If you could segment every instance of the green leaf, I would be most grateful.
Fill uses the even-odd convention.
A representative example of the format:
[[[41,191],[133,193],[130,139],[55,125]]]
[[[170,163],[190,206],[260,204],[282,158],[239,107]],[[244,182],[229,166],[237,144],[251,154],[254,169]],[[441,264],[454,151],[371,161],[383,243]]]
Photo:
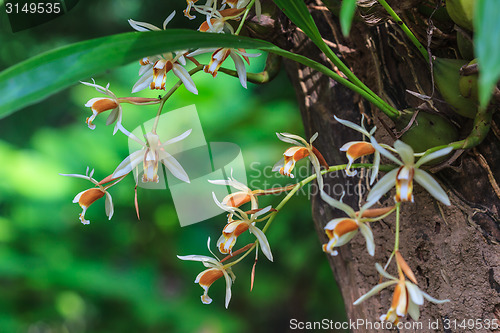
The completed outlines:
[[[73,44],[41,54],[8,68],[0,73],[0,119],[13,112],[43,99],[78,82],[109,69],[136,61],[144,57],[176,50],[200,48],[226,47],[256,49],[262,50],[276,48],[273,44],[264,41],[231,35],[203,33],[189,30],[181,30],[169,29],[168,31],[138,32],[133,32],[109,36]]]
[[[292,22],[298,27],[317,45],[321,48],[324,43],[317,27],[306,5],[303,0],[274,0],[275,3]]]
[[[340,13],[340,23],[342,31],[344,36],[348,36],[349,34],[353,18],[356,8],[356,0],[343,0],[342,3]]]
[[[499,41],[500,31],[500,7],[497,0],[478,0],[476,5],[474,21],[475,34],[474,39],[475,49],[475,53],[478,59],[479,71],[479,96],[480,106],[484,108],[488,105],[494,88],[500,77],[500,45]]]

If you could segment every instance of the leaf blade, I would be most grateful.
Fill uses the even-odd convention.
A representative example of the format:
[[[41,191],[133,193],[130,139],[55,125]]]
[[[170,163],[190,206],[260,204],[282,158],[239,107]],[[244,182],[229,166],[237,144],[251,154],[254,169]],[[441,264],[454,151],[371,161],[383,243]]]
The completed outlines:
[[[268,42],[238,36],[204,33],[181,29],[170,29],[166,31],[140,32],[132,32],[98,38],[69,45],[36,56],[6,69],[0,73],[0,119],[22,108],[37,102],[81,80],[109,69],[127,64],[147,56],[184,49],[216,47],[227,47],[257,49],[271,49],[276,47]]]
[[[500,43],[498,43],[498,37],[500,34],[500,8],[495,0],[478,0],[476,6],[474,20],[475,37],[474,35],[475,53],[478,59],[479,69],[479,96],[480,106],[485,108],[490,101],[494,88],[500,77]]]

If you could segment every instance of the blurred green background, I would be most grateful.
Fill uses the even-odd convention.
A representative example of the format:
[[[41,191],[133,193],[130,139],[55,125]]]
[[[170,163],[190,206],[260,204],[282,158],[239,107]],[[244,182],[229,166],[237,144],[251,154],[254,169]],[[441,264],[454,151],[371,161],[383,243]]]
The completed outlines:
[[[252,255],[234,268],[237,279],[232,289],[233,295],[228,311],[224,307],[224,281],[218,281],[210,288],[211,306],[200,303],[202,289],[192,281],[204,267],[198,262],[181,262],[175,255],[199,254],[208,255],[206,240],[209,235],[215,243],[225,223],[223,214],[206,222],[180,228],[169,191],[139,190],[140,222],[135,218],[133,180],[130,176],[111,190],[115,206],[115,214],[111,221],[106,220],[102,199],[90,207],[86,216],[92,223],[86,226],[78,221],[79,205],[71,203],[75,194],[89,187],[89,183],[81,179],[62,177],[57,173],[85,173],[86,167],[95,168],[95,178],[100,179],[111,173],[128,153],[127,138],[119,133],[112,137],[112,126],[105,126],[106,115],[97,118],[95,131],[88,130],[84,120],[92,113],[83,105],[91,98],[100,96],[92,88],[76,85],[71,88],[16,113],[0,121],[0,303],[0,332],[252,332],[288,332],[290,319],[317,321],[326,318],[337,321],[344,320],[343,304],[311,220],[310,205],[305,195],[294,198],[279,215],[267,233],[275,259],[272,264],[262,256],[257,266],[254,290],[250,292],[250,277],[253,261]],[[182,88],[168,101],[165,111],[196,104],[207,141],[232,142],[242,147],[249,182],[259,180],[264,187],[294,182],[279,175],[269,179],[258,179],[260,171],[274,164],[288,146],[276,139],[275,133],[280,130],[303,135],[302,122],[288,78],[282,73],[270,84],[243,89],[237,79],[220,74],[216,79],[202,72],[194,77],[199,93],[197,97]],[[182,16],[185,1],[84,0],[65,15],[33,29],[12,33],[4,10],[0,14],[0,70],[40,53],[69,43],[132,30],[126,20],[131,18],[160,26],[174,8],[178,13],[169,26],[197,28],[201,19],[189,21]],[[110,89],[119,96],[130,96],[131,87],[138,78],[139,63],[93,76],[99,85],[111,83]],[[125,107],[124,125],[131,129],[154,116],[156,106],[148,108]],[[265,56],[252,60],[251,71],[262,71]],[[156,97],[159,92],[143,91],[138,96]],[[263,203],[277,205],[278,197],[264,199]],[[245,244],[243,238],[236,246]],[[171,74],[169,82],[176,82]]]

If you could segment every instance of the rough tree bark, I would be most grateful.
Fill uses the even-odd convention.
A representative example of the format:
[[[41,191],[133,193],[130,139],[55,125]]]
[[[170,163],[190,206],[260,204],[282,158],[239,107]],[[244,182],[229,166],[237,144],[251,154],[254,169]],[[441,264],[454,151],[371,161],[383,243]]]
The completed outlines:
[[[498,129],[494,128],[483,143],[475,149],[463,153],[458,159],[435,174],[453,202],[451,208],[441,205],[417,185],[414,204],[404,204],[402,209],[401,252],[417,276],[420,288],[436,298],[443,299],[447,298],[452,301],[439,306],[426,301],[420,312],[424,331],[432,331],[425,327],[429,321],[439,321],[439,331],[468,331],[459,329],[443,330],[443,324],[446,319],[460,321],[464,319],[500,319],[500,260],[499,249],[500,231],[499,224],[500,192],[496,180],[500,181],[500,158]],[[431,73],[426,62],[393,22],[383,19],[371,27],[363,22],[355,22],[349,38],[344,38],[340,31],[337,18],[333,17],[320,0],[307,2],[324,38],[329,41],[333,49],[370,88],[399,109],[418,106],[423,102],[404,91],[408,89],[426,95],[432,95]],[[307,136],[320,132],[316,145],[331,165],[345,163],[347,158],[338,150],[345,142],[360,139],[360,135],[336,122],[333,115],[359,123],[363,113],[367,116],[371,125],[377,125],[376,139],[390,144],[394,141],[381,122],[392,124],[380,111],[346,88],[332,80],[299,64],[287,61],[285,65],[296,91]],[[337,257],[327,256],[343,296],[348,317],[353,320],[360,318],[375,321],[390,308],[393,289],[385,290],[358,306],[352,306],[353,301],[380,282],[374,266],[375,262],[385,264],[392,250],[394,238],[394,218],[388,218],[383,221],[372,224],[377,247],[375,257],[369,257],[363,237],[358,235],[348,245],[341,247]],[[331,66],[304,34],[284,17],[274,25],[279,32],[273,41],[281,46]],[[327,240],[323,228],[330,219],[343,216],[343,212],[333,210],[316,195],[312,203],[314,220],[319,237],[324,244]],[[425,46],[428,20],[405,2],[392,1],[407,22],[420,22],[412,26]],[[338,198],[341,187],[350,194],[358,184],[366,190],[366,181],[358,178],[345,178],[342,172],[326,178],[326,191]],[[454,41],[451,27],[449,31],[435,31],[431,47],[432,53],[453,58]],[[459,119],[462,137],[466,136],[471,126],[470,121]],[[347,194],[344,200],[354,207],[358,206],[360,197]],[[445,104],[434,101],[437,111],[450,114]],[[393,203],[392,194],[381,199],[381,204],[389,205]],[[481,332],[490,331],[478,328],[469,331]],[[373,331],[368,328],[360,328],[358,332]]]

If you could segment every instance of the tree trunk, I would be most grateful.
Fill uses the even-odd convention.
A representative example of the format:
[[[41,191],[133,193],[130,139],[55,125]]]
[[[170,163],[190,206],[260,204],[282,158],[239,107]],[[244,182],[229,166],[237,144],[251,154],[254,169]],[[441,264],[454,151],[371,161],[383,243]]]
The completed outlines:
[[[450,207],[442,206],[417,184],[415,190],[415,202],[402,204],[400,251],[416,275],[419,287],[433,297],[451,301],[440,306],[427,302],[421,308],[422,331],[436,331],[428,323],[437,322],[439,331],[453,332],[460,331],[490,332],[478,326],[463,329],[457,326],[463,319],[500,320],[500,261],[499,250],[500,230],[499,225],[500,191],[496,180],[500,180],[500,159],[498,130],[494,125],[494,130],[478,148],[464,152],[452,163],[434,175],[448,194],[452,203]],[[407,93],[406,89],[427,95],[432,95],[431,74],[427,62],[403,34],[397,25],[383,18],[375,25],[369,26],[364,22],[355,22],[348,38],[342,37],[337,20],[319,0],[308,4],[323,37],[361,80],[380,96],[400,110],[421,105],[422,101]],[[393,134],[381,123],[392,124],[380,111],[353,92],[325,76],[296,63],[288,61],[284,64],[296,90],[307,137],[320,132],[315,145],[323,154],[330,165],[347,163],[346,156],[338,150],[346,142],[361,139],[360,134],[341,125],[334,120],[334,115],[359,124],[363,113],[367,116],[370,126],[377,125],[376,139],[391,145],[394,141]],[[352,320],[363,319],[374,323],[390,308],[393,289],[389,288],[354,307],[353,302],[380,281],[374,263],[385,265],[394,247],[395,220],[393,216],[372,224],[376,246],[375,257],[368,256],[363,236],[357,235],[350,243],[339,248],[339,255],[334,257],[326,254],[344,298],[348,318]],[[332,66],[308,38],[284,17],[276,26],[281,30],[279,39],[273,41],[285,48]],[[368,190],[366,178],[346,178],[342,171],[325,177],[325,191],[338,199],[343,189],[346,193],[344,201],[356,209],[363,198],[357,197],[355,189]],[[316,195],[312,200],[313,216],[318,235],[323,243],[328,242],[323,228],[330,219],[344,216],[342,212],[334,210]],[[432,53],[445,57],[454,57],[452,47],[455,42],[450,36],[451,30],[433,36]],[[399,12],[405,22],[420,22],[421,26],[414,25],[410,28],[422,36],[421,41],[426,45],[427,18],[418,14],[414,8]],[[462,137],[466,136],[471,127],[471,121],[460,119]],[[446,105],[435,100],[434,104],[440,113],[449,114]],[[380,202],[384,205],[393,205],[392,195],[387,195]],[[357,326],[357,332],[373,332],[369,325]]]

